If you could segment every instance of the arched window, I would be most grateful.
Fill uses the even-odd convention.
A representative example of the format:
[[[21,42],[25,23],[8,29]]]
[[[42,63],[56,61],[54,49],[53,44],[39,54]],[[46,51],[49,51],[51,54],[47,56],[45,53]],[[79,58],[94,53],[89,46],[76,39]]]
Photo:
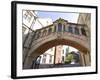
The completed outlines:
[[[66,29],[65,25],[63,25],[63,26],[63,30],[65,33]]]
[[[73,28],[75,29],[75,34],[79,35],[79,29],[77,27]]]
[[[82,35],[88,36],[86,34],[86,32],[84,28],[83,28],[81,28]]]
[[[58,32],[61,32],[62,30],[62,24],[60,22],[58,25]]]
[[[49,35],[52,31],[52,28],[49,28],[48,33]]]
[[[47,30],[44,30],[42,34],[42,36],[45,36],[47,34]]]
[[[73,33],[73,30],[71,29],[73,29],[70,25],[68,28],[68,32]]]
[[[54,26],[54,32],[56,32],[56,26]]]
[[[67,28],[66,25],[63,25],[63,31],[66,32],[67,32]]]

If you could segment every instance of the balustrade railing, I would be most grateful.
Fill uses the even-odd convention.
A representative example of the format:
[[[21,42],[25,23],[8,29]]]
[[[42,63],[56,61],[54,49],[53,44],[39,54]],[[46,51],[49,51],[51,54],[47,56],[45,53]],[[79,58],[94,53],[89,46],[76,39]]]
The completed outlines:
[[[79,27],[75,25],[74,24],[74,28],[73,25],[66,26],[64,25],[58,24],[58,26],[54,26],[48,27],[46,29],[46,27],[42,29],[42,28],[38,30],[35,31],[35,40],[40,38],[43,37],[50,35],[52,33],[57,32],[61,33],[59,32],[65,32],[70,33],[76,35],[83,36],[87,37],[87,33],[84,27],[84,26]]]

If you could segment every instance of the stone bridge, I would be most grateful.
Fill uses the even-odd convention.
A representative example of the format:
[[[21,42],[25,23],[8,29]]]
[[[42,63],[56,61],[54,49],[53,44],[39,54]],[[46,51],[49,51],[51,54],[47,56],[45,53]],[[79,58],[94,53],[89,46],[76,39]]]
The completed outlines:
[[[59,45],[68,45],[73,47],[79,50],[81,55],[80,61],[83,66],[90,65],[90,41],[89,41],[90,39],[89,34],[90,36],[88,29],[86,25],[84,24],[69,23],[69,22],[65,20],[60,18],[60,19],[57,20],[52,24],[42,28],[30,33],[30,34],[27,40],[26,41],[25,45],[29,47],[23,48],[23,68],[26,69],[30,68],[32,64],[32,60],[34,59],[45,52],[47,50],[52,47]]]

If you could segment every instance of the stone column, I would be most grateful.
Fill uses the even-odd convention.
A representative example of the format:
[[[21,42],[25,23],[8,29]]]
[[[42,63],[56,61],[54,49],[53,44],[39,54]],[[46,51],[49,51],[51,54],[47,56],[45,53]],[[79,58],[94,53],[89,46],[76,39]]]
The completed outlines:
[[[80,59],[80,64],[84,66],[90,66],[91,64],[89,52],[80,52],[80,57],[81,61]]]
[[[87,51],[85,54],[86,66],[90,66],[91,65],[89,53]]]
[[[83,52],[80,52],[80,64],[83,66],[85,66],[84,54]]]

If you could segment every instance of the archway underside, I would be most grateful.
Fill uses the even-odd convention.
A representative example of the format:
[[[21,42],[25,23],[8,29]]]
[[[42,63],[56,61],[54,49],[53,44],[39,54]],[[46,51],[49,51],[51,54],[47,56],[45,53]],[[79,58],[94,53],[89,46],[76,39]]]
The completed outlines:
[[[74,41],[62,39],[56,39],[45,43],[40,46],[35,50],[31,53],[31,56],[35,56],[33,55],[37,53],[37,55],[41,55],[42,54],[47,50],[50,48],[51,48],[58,45],[68,45],[73,47],[79,50],[80,51],[84,52],[84,53],[88,51],[89,53],[89,50],[84,47],[78,43],[77,43]]]

